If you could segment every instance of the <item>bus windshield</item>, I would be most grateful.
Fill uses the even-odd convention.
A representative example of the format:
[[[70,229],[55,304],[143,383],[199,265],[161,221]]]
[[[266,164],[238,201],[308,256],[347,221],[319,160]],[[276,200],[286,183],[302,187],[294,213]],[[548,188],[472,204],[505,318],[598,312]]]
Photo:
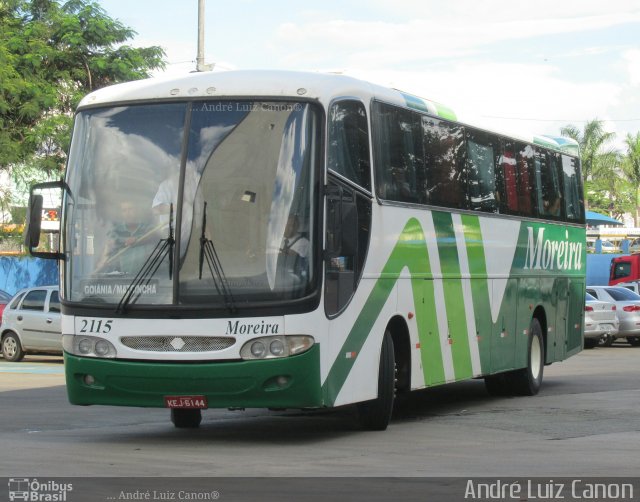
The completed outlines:
[[[319,115],[312,104],[274,101],[200,101],[188,103],[159,103],[84,110],[77,115],[68,168],[69,195],[65,199],[66,211],[67,259],[65,263],[65,290],[68,301],[119,305],[127,294],[129,305],[159,305],[238,306],[248,302],[269,302],[300,298],[310,294],[316,286],[313,232],[316,202]]]

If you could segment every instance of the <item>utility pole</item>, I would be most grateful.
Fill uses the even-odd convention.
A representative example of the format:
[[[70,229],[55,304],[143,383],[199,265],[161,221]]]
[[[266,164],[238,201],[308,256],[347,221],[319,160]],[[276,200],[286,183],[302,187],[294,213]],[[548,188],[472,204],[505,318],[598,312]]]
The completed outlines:
[[[214,64],[205,65],[204,46],[204,41],[205,37],[204,33],[205,27],[205,0],[198,0],[198,43],[197,47],[196,70],[198,72],[208,71],[213,70]]]

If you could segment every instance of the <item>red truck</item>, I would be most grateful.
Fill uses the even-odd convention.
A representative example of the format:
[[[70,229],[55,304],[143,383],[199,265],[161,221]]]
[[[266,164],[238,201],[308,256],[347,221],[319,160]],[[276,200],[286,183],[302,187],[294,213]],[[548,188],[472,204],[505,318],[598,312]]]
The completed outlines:
[[[640,254],[633,254],[631,255],[618,257],[611,260],[609,284],[610,286],[625,282],[637,281],[640,280]]]

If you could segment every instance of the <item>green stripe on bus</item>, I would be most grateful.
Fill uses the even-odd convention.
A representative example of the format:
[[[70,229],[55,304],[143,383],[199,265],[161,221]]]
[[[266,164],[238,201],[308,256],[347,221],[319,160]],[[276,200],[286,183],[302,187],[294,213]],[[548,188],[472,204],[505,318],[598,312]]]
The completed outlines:
[[[490,315],[490,304],[483,239],[480,228],[479,216],[462,215],[461,219],[463,223],[469,266],[469,271],[471,275],[471,287],[478,340],[479,351],[482,373],[489,373],[491,366],[490,356],[492,321]]]
[[[377,280],[362,309],[335,360],[323,385],[323,390],[328,404],[333,405],[355,362],[355,357],[346,358],[345,354],[359,354],[369,334],[397,281],[403,268],[408,267],[411,277],[412,290],[416,309],[416,319],[421,347],[421,354],[426,383],[444,382],[444,371],[441,354],[440,338],[435,317],[435,301],[432,281],[427,280],[431,275],[429,259],[424,232],[419,222],[412,218],[407,223],[382,271],[381,278]]]
[[[455,376],[456,380],[467,378],[473,375],[466,319],[465,306],[462,288],[459,258],[451,213],[439,212],[432,212],[436,232],[443,282],[444,297],[447,315],[448,337],[451,348]]]

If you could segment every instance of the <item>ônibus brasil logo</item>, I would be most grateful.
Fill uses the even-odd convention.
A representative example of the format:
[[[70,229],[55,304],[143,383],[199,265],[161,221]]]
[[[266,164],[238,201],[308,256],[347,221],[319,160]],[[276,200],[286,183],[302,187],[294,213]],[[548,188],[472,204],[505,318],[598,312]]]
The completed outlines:
[[[41,482],[37,479],[21,478],[9,478],[8,484],[9,496],[9,501],[52,502],[64,502],[68,501],[67,494],[73,490],[72,483],[62,483],[55,481],[45,481]]]

